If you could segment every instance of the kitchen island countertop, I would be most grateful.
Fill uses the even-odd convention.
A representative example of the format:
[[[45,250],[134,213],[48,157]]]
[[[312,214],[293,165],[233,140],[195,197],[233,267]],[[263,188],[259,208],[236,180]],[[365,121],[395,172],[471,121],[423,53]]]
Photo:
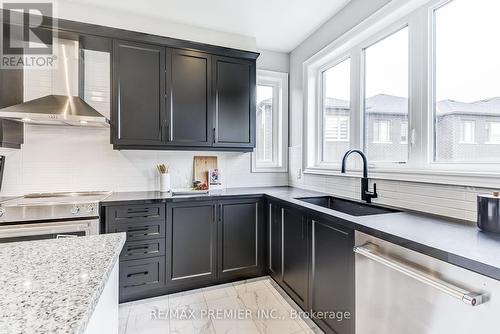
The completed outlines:
[[[118,258],[125,241],[125,233],[117,233],[84,237],[17,242],[0,244],[0,315],[0,333],[83,333],[89,321]]]

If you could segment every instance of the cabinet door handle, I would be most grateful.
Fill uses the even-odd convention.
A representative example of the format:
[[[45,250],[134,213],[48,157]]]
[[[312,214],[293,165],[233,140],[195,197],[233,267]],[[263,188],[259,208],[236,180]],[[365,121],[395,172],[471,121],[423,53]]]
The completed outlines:
[[[149,274],[149,271],[142,271],[144,272],[132,273],[127,275],[128,278],[136,276],[144,276]]]
[[[144,228],[130,228],[129,227],[128,232],[139,232],[148,231],[148,228],[146,227],[142,227]]]
[[[150,211],[147,209],[129,209],[128,208],[127,213],[132,214],[139,214],[144,213],[142,214],[146,214]]]
[[[409,277],[432,287],[440,291],[457,299],[470,306],[477,306],[487,301],[484,294],[464,289],[452,283],[430,275],[420,269],[396,259],[387,256],[380,252],[377,245],[370,243],[366,243],[366,244],[354,247],[354,252],[365,257],[381,264]]]
[[[305,236],[305,231],[304,231],[307,225],[306,223],[306,219],[302,218],[302,239],[305,239],[306,235]]]
[[[147,228],[137,228],[133,229],[128,229],[127,231],[128,233],[133,235],[137,234],[141,234],[145,236],[157,235],[160,233],[158,232],[147,232],[150,230]]]
[[[144,250],[149,248],[149,246],[137,246],[135,247],[129,247],[127,248],[127,252],[133,251],[136,250],[140,250],[144,249]]]
[[[216,143],[216,129],[214,126],[213,131],[213,143]]]

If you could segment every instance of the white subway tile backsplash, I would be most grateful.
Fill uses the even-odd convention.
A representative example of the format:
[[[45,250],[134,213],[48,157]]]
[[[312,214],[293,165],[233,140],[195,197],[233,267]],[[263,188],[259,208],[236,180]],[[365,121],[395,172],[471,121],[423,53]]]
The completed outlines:
[[[184,187],[191,184],[193,172],[193,155],[217,155],[224,186],[230,187],[288,185],[288,173],[250,173],[250,153],[191,152],[179,151],[118,151],[113,149],[109,141],[110,135],[108,129],[27,125],[25,129],[25,143],[20,150],[8,150],[3,182],[0,196],[18,195],[35,192],[100,190],[123,191],[143,191],[156,190],[160,187],[155,166],[159,163],[169,163],[172,176],[172,187]]]

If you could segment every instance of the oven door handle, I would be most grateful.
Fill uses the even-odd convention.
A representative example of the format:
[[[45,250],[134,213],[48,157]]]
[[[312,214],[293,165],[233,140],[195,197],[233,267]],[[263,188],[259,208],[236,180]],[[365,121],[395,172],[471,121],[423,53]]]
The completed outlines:
[[[64,222],[42,223],[36,223],[17,225],[0,226],[0,238],[6,238],[28,236],[33,236],[45,234],[61,234],[73,232],[85,232],[85,235],[97,234],[96,229],[98,226],[98,220],[84,220],[86,221]]]
[[[432,287],[453,297],[460,300],[466,304],[472,306],[477,306],[487,301],[483,294],[465,290],[455,285],[428,274],[416,268],[392,258],[383,255],[377,251],[377,245],[376,245],[369,242],[363,245],[354,247],[354,252],[392,269],[396,271]]]

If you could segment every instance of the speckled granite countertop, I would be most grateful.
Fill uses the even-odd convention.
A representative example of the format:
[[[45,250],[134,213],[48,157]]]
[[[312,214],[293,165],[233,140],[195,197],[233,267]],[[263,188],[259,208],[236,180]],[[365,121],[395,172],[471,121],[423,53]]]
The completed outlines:
[[[0,244],[0,333],[83,333],[119,256],[125,240],[125,233],[118,233],[66,239],[57,239]]]
[[[158,192],[115,192],[100,204],[104,206],[137,203],[171,202],[216,199],[224,199],[232,196],[245,197],[263,196],[286,203],[306,212],[308,215],[315,214],[335,219],[341,224],[436,258],[496,279],[500,281],[500,235],[487,234],[479,231],[473,222],[469,222],[417,212],[402,209],[398,212],[380,215],[362,216],[355,217],[348,214],[315,205],[296,199],[302,197],[323,196],[328,194],[309,190],[291,187],[251,187],[247,188],[230,188],[213,191],[206,195],[173,196]]]

